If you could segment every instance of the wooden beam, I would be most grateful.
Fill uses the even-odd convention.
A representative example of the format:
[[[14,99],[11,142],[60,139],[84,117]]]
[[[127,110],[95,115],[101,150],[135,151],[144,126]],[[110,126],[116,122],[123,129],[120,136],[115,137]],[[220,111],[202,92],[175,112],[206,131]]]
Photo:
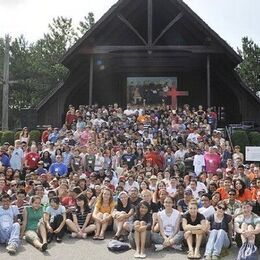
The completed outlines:
[[[165,28],[163,30],[155,40],[153,43],[154,46],[162,37],[172,26],[173,28],[173,25],[177,23],[183,16],[184,15],[183,12],[180,12]]]
[[[210,67],[210,56],[208,53],[207,58],[207,103],[208,109],[211,105],[211,82]]]
[[[153,0],[147,0],[148,2],[148,18],[147,25],[148,27],[147,26],[148,38],[148,46],[152,46],[153,36]]]
[[[89,105],[92,105],[93,89],[93,69],[94,69],[93,67],[94,63],[93,65],[94,61],[93,56],[92,54],[90,58],[89,74]]]
[[[175,51],[180,52],[199,53],[222,53],[224,52],[220,48],[202,45],[176,45],[162,46],[156,45],[151,47],[147,46],[139,45],[141,46],[118,46],[112,45],[110,46],[99,46],[86,48],[79,52],[79,54],[107,54],[115,52],[127,52],[136,51],[149,51],[147,50],[156,51]]]
[[[147,45],[147,42],[145,40],[140,34],[132,25],[123,15],[119,14],[117,16],[129,29],[133,31],[136,36],[145,44],[143,45]]]

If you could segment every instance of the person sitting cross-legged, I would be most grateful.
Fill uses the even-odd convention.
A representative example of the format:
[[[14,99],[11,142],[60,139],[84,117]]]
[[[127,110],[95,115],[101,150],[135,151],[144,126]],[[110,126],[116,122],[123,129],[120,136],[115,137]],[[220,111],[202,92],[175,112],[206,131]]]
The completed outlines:
[[[180,244],[183,238],[183,231],[179,231],[180,228],[181,214],[180,212],[172,207],[174,202],[172,197],[168,196],[169,197],[166,197],[164,201],[164,205],[165,209],[159,212],[158,215],[160,233],[152,233],[152,242],[155,243],[155,250],[158,251],[168,247],[171,247],[175,249],[181,249],[181,245]]]
[[[73,220],[69,219],[66,220],[66,225],[67,223],[68,230],[72,232],[71,235],[73,237],[82,238],[86,238],[88,234],[92,233],[95,231],[96,227],[94,224],[90,224],[90,222],[92,215],[91,210],[88,204],[88,200],[86,195],[82,194],[79,194],[76,198],[76,209],[72,212],[72,216]]]
[[[9,195],[4,193],[1,197],[1,202],[2,206],[0,206],[0,244],[8,243],[6,248],[8,253],[13,254],[15,254],[19,245],[20,226],[18,222],[18,216],[19,214],[18,207],[14,205],[11,205],[11,199]]]

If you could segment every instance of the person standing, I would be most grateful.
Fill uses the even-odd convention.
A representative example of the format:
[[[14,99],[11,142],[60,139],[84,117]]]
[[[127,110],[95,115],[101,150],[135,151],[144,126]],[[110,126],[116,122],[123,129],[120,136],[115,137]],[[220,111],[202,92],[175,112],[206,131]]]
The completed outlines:
[[[16,140],[15,142],[15,146],[13,151],[11,155],[10,164],[11,168],[14,170],[22,170],[23,168],[24,155],[23,151],[21,147],[21,143],[20,140]]]

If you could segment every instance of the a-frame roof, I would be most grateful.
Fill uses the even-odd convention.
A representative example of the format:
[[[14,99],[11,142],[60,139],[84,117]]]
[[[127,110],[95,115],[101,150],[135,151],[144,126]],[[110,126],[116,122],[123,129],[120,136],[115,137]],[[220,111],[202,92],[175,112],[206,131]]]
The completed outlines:
[[[169,8],[178,8],[181,12],[187,18],[192,21],[192,25],[202,31],[210,38],[212,42],[220,48],[225,53],[226,53],[229,58],[232,62],[235,67],[238,64],[242,61],[241,57],[234,51],[232,47],[204,22],[190,7],[181,0],[159,0],[162,1],[166,1],[170,4]],[[120,0],[110,8],[89,31],[85,33],[85,35],[72,46],[64,56],[61,61],[65,66],[69,67],[70,61],[77,52],[85,46],[89,44],[89,40],[98,34],[99,29],[104,26],[108,30],[110,29],[106,27],[106,23],[114,16],[118,16],[118,11],[128,6],[136,4],[141,1],[147,2],[156,0]],[[95,46],[95,42],[90,44]]]

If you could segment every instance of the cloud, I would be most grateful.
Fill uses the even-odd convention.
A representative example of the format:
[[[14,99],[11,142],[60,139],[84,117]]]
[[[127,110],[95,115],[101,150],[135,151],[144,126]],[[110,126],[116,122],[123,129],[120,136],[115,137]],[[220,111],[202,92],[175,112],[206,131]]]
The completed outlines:
[[[15,6],[23,4],[27,2],[27,0],[0,0],[0,6],[2,7],[6,7]]]

